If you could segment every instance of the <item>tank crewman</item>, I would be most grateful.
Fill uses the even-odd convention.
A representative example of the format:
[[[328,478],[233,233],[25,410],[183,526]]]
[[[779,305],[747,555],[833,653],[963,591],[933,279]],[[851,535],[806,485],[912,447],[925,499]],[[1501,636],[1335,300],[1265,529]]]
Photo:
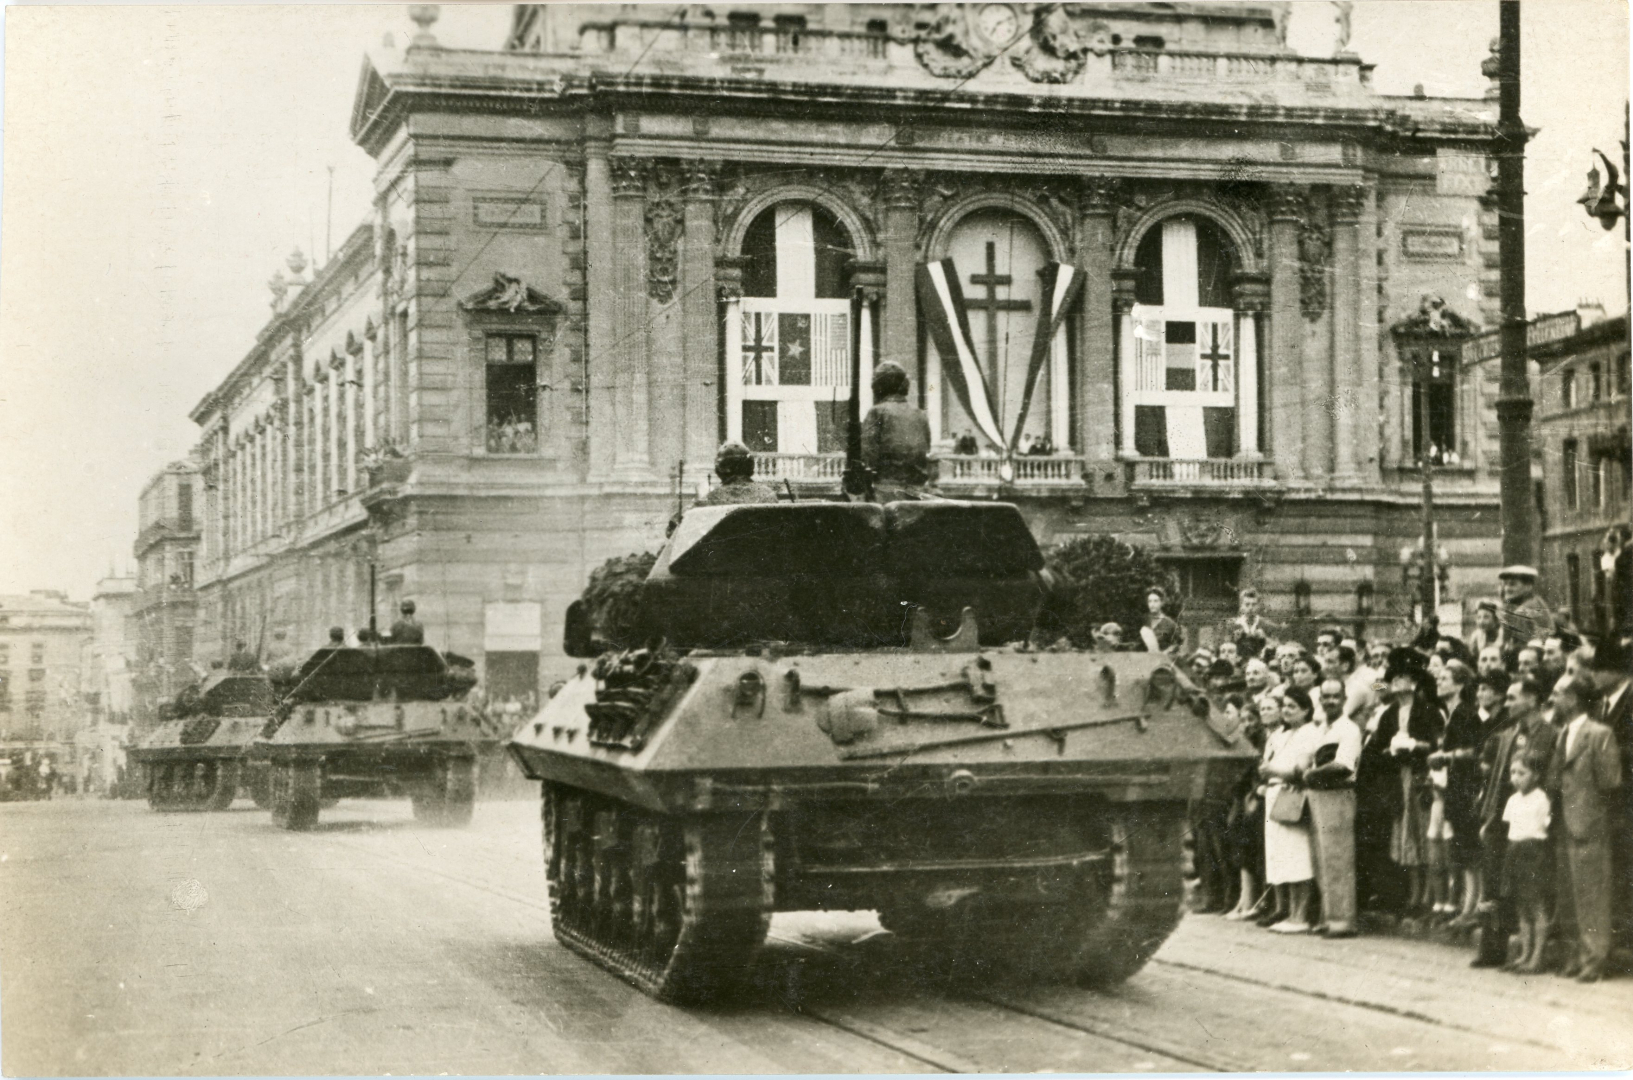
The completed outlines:
[[[390,629],[391,644],[424,644],[424,634],[423,627],[414,617],[416,606],[413,600],[404,600],[400,606],[400,616],[392,625]]]
[[[1502,604],[1498,617],[1506,644],[1516,652],[1529,641],[1545,639],[1555,631],[1555,619],[1546,602],[1536,591],[1538,572],[1533,566],[1512,565],[1501,569],[1499,576]]]
[[[718,448],[715,460],[715,472],[721,483],[697,501],[694,506],[709,506],[774,503],[779,500],[773,488],[754,479],[755,462],[751,452],[742,442],[726,441]]]
[[[329,628],[327,648],[336,649],[345,647],[345,635],[343,627],[337,626]]]
[[[876,367],[871,379],[875,403],[862,421],[861,458],[872,479],[875,502],[923,499],[930,479],[929,453],[931,441],[928,419],[923,411],[908,403],[909,380],[906,371],[897,363],[886,361]]]
[[[238,672],[254,672],[259,669],[259,665],[254,655],[249,652],[246,645],[243,641],[239,641],[234,644],[234,649],[228,660],[227,667],[229,671]]]

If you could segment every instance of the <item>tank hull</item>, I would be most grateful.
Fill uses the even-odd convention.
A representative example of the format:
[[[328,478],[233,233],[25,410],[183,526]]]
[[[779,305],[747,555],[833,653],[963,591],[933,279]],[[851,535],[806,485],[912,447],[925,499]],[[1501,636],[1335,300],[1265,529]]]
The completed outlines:
[[[129,760],[141,770],[141,781],[151,808],[161,811],[226,810],[249,785],[248,755],[253,744],[263,731],[269,716],[205,718],[166,721],[144,738],[141,744],[126,751]]]
[[[276,824],[294,830],[314,828],[320,810],[344,798],[410,798],[418,819],[434,825],[462,825],[469,822],[474,804],[478,757],[499,742],[482,710],[461,701],[320,701],[297,705],[271,737],[256,742],[250,756],[266,773],[267,799]]]
[[[751,962],[746,920],[780,910],[876,909],[888,928],[981,976],[1007,965],[1033,976],[1114,982],[1138,969],[1177,923],[1182,908],[1182,836],[1189,802],[1228,794],[1255,758],[1250,746],[1214,725],[1204,700],[1166,660],[1144,654],[1082,654],[995,649],[978,652],[881,650],[776,656],[692,653],[648,689],[657,717],[607,710],[606,681],[587,671],[568,683],[508,744],[525,775],[543,781],[547,866],[558,935],[568,946],[662,998],[693,1001],[719,994]],[[662,890],[642,904],[643,883],[670,873],[671,907],[687,927],[703,918],[686,905],[706,905],[710,865],[739,879],[752,867],[764,872],[764,888],[726,903],[736,920],[719,957],[664,930]]]

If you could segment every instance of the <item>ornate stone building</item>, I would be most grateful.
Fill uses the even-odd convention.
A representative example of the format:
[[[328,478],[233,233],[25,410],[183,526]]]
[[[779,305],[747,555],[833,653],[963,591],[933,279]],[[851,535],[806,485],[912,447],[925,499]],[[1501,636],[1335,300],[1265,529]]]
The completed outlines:
[[[137,564],[136,591],[131,612],[135,650],[132,677],[134,719],[140,732],[158,723],[160,706],[197,680],[200,668],[194,665],[195,627],[197,616],[195,584],[200,533],[200,478],[197,464],[187,459],[171,463],[151,477],[140,494],[138,506],[138,535],[133,549]]]
[[[199,407],[209,512],[203,590],[223,615],[216,642],[265,618],[309,646],[327,621],[362,622],[371,559],[382,599],[415,598],[432,638],[485,659],[494,685],[523,685],[529,662],[558,651],[561,611],[604,557],[658,544],[671,512],[704,481],[721,438],[745,439],[766,473],[807,494],[837,491],[852,348],[905,363],[937,437],[945,494],[1017,501],[1044,542],[1104,531],[1155,546],[1180,570],[1194,622],[1233,606],[1236,589],[1255,584],[1284,615],[1375,620],[1405,611],[1396,552],[1417,533],[1417,456],[1454,439],[1461,465],[1437,499],[1457,574],[1488,578],[1498,517],[1494,412],[1458,364],[1422,366],[1400,342],[1496,322],[1496,217],[1487,197],[1495,102],[1381,96],[1341,27],[1335,56],[1300,57],[1285,45],[1287,4],[989,4],[969,5],[520,6],[509,41],[493,52],[442,49],[434,37],[435,8],[414,9],[422,30],[396,62],[362,67],[351,133],[378,162],[376,215],[293,300],[281,278],[277,313],[252,355]]]

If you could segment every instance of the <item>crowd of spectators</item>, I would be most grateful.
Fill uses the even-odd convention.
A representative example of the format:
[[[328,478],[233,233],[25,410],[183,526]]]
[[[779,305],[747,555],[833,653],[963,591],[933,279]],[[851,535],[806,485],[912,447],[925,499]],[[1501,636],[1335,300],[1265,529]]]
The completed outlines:
[[[1282,933],[1351,937],[1365,929],[1436,926],[1464,931],[1476,950],[1472,963],[1530,973],[1547,970],[1590,982],[1633,967],[1633,694],[1629,694],[1630,652],[1625,637],[1590,644],[1556,623],[1531,593],[1536,571],[1519,566],[1503,571],[1504,598],[1483,605],[1467,639],[1442,636],[1431,621],[1406,644],[1358,640],[1337,628],[1323,629],[1309,651],[1259,614],[1257,595],[1244,590],[1241,615],[1222,628],[1218,646],[1175,658],[1210,695],[1227,724],[1261,752],[1260,763],[1226,799],[1201,802],[1192,811],[1198,910]],[[1176,635],[1153,589],[1145,647],[1177,653]],[[1103,645],[1116,648],[1108,626]]]

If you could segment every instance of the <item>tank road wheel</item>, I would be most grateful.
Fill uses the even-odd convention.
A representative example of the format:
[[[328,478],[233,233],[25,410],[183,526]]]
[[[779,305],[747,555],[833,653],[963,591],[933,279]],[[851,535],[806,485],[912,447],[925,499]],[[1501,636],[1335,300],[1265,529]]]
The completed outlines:
[[[229,809],[236,796],[239,783],[240,768],[237,762],[217,762],[213,767],[214,772],[213,785],[207,797],[206,809],[214,811],[223,811]]]
[[[1136,973],[1167,939],[1182,918],[1184,893],[1182,847],[1186,818],[1184,807],[1165,803],[1126,804],[1111,811],[1109,820],[1113,857],[1104,880],[1103,910],[1085,926],[1077,938],[1072,975],[1083,985],[1107,986],[1122,982]]]
[[[881,923],[938,968],[964,979],[984,978],[1002,968],[1034,978],[1068,980],[1091,986],[1110,986],[1135,975],[1169,936],[1183,914],[1183,833],[1187,822],[1183,806],[1148,803],[1119,806],[1103,812],[1109,859],[1084,894],[1071,903],[1013,908],[994,907],[932,911],[910,904],[887,906],[880,911]]]
[[[316,826],[319,814],[321,790],[321,762],[297,762],[274,765],[272,769],[273,805],[273,819],[275,824],[290,831],[308,831]]]
[[[438,761],[430,783],[411,797],[414,816],[417,820],[434,827],[462,827],[469,824],[473,815],[476,790],[476,761],[471,758],[446,758]]]
[[[698,815],[683,819],[656,814],[601,796],[546,782],[543,789],[545,853],[555,934],[565,945],[659,999],[685,1004],[719,997],[744,980],[767,930],[774,901],[772,833],[767,815]]]

